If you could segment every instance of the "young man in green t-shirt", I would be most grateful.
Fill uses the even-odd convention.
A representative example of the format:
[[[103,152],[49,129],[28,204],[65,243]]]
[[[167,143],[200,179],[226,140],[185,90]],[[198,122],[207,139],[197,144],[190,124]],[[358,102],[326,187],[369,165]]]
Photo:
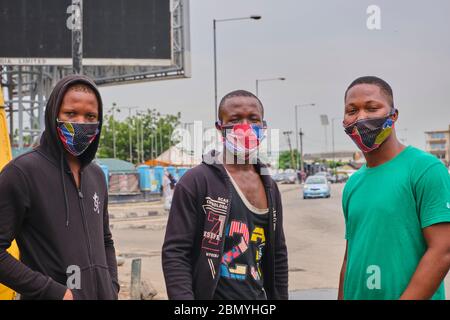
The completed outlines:
[[[341,272],[338,299],[445,299],[443,280],[450,269],[450,175],[442,162],[435,157],[411,146],[404,146],[398,140],[395,133],[395,123],[398,118],[398,110],[394,108],[392,89],[384,80],[371,76],[359,78],[352,82],[345,93],[345,111],[343,124],[346,132],[363,152],[367,163],[358,171],[351,176],[344,189],[342,203],[346,226],[346,235],[347,245]]]

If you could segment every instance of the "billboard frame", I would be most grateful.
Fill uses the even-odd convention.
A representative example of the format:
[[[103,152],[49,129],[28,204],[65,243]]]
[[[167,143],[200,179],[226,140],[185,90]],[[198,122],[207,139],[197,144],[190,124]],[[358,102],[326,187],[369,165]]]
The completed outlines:
[[[153,58],[148,59],[130,58],[86,58],[84,51],[83,54],[82,65],[95,67],[98,66],[144,66],[167,67],[173,65],[174,56],[173,53],[173,0],[169,0],[170,24],[169,36],[170,38],[170,59],[164,58],[159,59]],[[73,57],[69,56],[74,53],[71,50],[68,57],[14,57],[0,57],[0,65],[9,66],[72,66],[73,61]],[[74,7],[73,3],[70,7]],[[69,43],[73,43],[71,39]],[[69,13],[69,7],[68,9],[67,13]]]

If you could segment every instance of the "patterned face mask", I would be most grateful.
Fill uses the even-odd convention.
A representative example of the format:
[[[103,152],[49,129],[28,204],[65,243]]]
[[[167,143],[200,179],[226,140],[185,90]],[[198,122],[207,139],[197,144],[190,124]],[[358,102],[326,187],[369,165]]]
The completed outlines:
[[[90,145],[95,139],[99,132],[99,122],[89,123],[80,123],[66,122],[57,120],[57,131],[60,139],[64,147],[68,152],[74,156],[78,156],[82,154]]]
[[[222,131],[223,139],[226,149],[232,154],[242,159],[247,159],[251,156],[257,151],[259,146],[261,142],[265,136],[266,123],[267,122],[263,121],[263,125],[251,124],[244,124],[222,125],[218,122],[217,127]]]
[[[360,150],[366,153],[370,152],[378,148],[389,136],[392,132],[395,122],[392,118],[396,111],[394,108],[386,117],[378,118],[372,118],[362,119],[355,122],[347,126],[344,126],[344,129],[347,135],[353,140]]]

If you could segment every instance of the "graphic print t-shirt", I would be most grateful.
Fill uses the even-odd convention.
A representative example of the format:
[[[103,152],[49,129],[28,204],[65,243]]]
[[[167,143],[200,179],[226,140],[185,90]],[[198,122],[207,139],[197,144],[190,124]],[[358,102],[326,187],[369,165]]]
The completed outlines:
[[[230,178],[233,182],[232,199],[229,221],[225,229],[225,238],[224,251],[221,262],[220,269],[220,278],[215,292],[214,299],[219,300],[267,300],[263,285],[262,259],[263,257],[267,239],[266,232],[268,224],[268,209],[260,209],[256,208],[249,203],[229,174]]]

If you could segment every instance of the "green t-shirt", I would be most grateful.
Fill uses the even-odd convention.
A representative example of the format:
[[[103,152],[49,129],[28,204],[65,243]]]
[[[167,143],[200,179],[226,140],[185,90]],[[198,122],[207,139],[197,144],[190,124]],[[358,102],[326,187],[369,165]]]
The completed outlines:
[[[350,177],[344,189],[342,202],[346,225],[346,238],[348,242],[347,263],[344,284],[344,299],[373,300],[391,300],[398,299],[407,287],[427,247],[423,234],[422,229],[437,223],[450,222],[450,176],[448,171],[438,158],[413,147],[408,146],[392,160],[375,167],[369,168],[365,165]],[[437,299],[446,299],[443,282],[432,298]]]

